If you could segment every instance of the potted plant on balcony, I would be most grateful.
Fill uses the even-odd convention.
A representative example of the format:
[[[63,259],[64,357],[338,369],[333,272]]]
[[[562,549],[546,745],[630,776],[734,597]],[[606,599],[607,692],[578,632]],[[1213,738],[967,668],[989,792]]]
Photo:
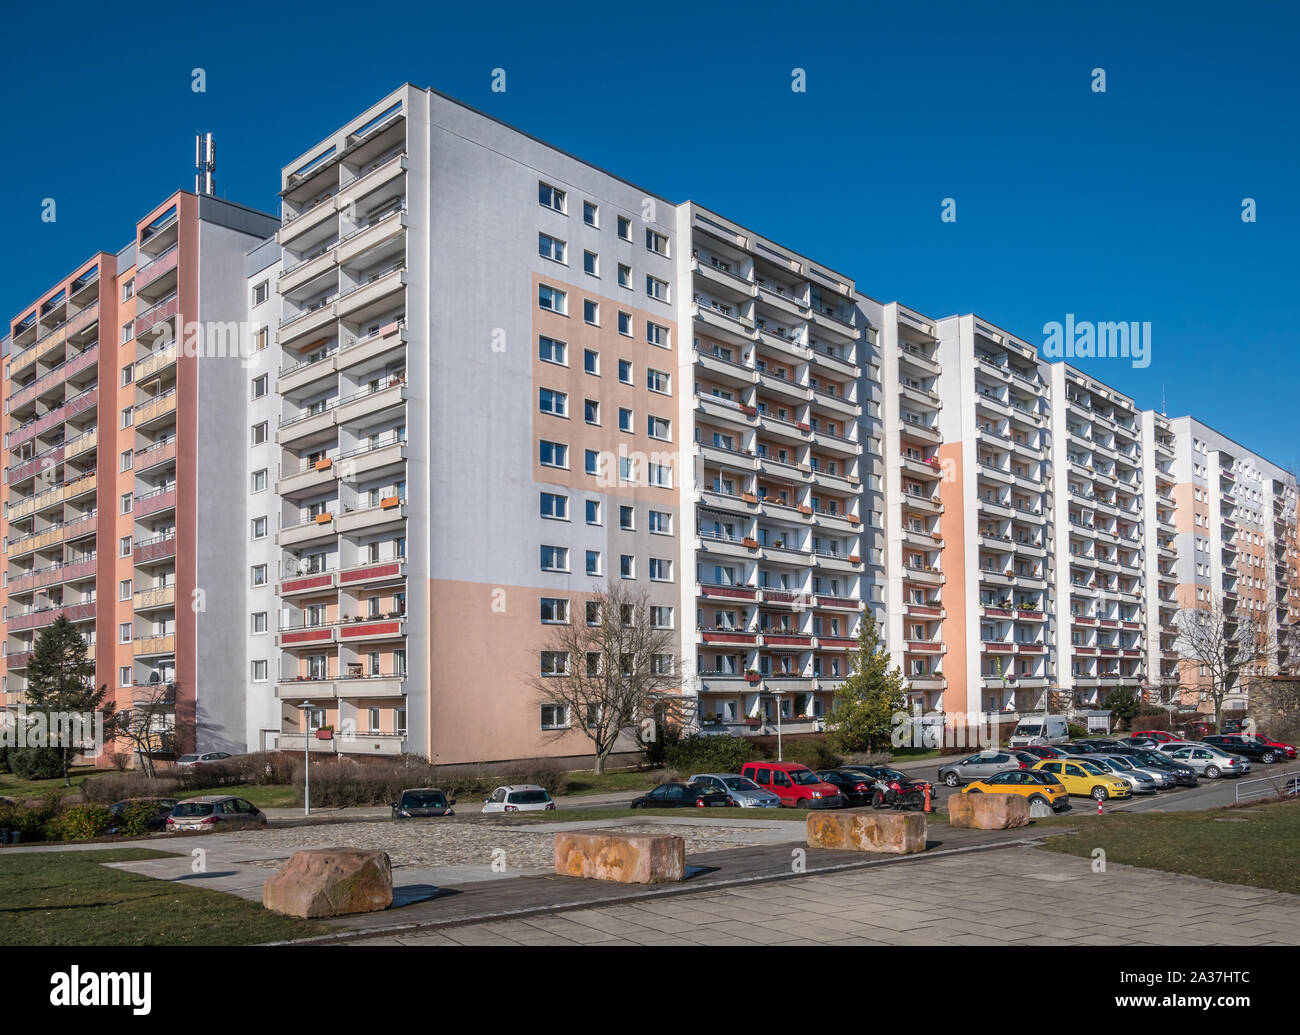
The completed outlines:
[[[750,668],[746,670],[745,675],[746,681],[751,684],[756,684],[760,681],[761,676],[757,669]]]
[[[746,717],[745,724],[747,728],[755,729],[759,728],[762,724],[761,718],[755,717]]]
[[[331,725],[325,725],[316,729],[315,734],[316,739],[321,740],[333,740],[334,727]]]

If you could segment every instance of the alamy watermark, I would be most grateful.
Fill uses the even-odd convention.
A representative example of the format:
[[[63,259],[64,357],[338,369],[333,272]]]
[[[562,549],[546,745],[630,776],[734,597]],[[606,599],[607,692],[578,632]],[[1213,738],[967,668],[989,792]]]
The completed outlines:
[[[20,705],[14,721],[0,724],[0,748],[68,748],[77,750],[92,751],[97,755],[102,753],[104,748],[104,715],[99,712],[76,712],[44,711],[28,714],[25,705]]]
[[[1121,358],[1130,359],[1134,368],[1147,368],[1151,363],[1152,326],[1150,322],[1078,321],[1073,313],[1067,313],[1064,323],[1051,321],[1043,325],[1044,343],[1042,348],[1043,358],[1050,360],[1102,358],[1106,359]]]

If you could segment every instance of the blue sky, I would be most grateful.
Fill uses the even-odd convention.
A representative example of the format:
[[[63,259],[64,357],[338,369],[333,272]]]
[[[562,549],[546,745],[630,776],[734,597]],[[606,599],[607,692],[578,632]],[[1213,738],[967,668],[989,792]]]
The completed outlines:
[[[234,2],[200,11],[179,5],[59,6],[26,5],[7,14],[11,44],[0,72],[0,114],[8,147],[0,178],[10,242],[0,259],[7,317],[92,252],[122,246],[136,217],[176,188],[192,188],[193,133],[210,129],[218,140],[218,193],[246,204],[274,210],[278,168],[404,80],[441,90],[673,200],[693,199],[854,277],[862,292],[937,316],[973,311],[1037,344],[1049,320],[1150,321],[1153,361],[1143,370],[1124,360],[1080,360],[1077,365],[1148,405],[1198,417],[1285,466],[1300,462],[1294,400],[1300,380],[1295,313],[1300,90],[1300,13],[1287,3],[1109,3],[687,4],[334,4],[327,0],[307,8]],[[793,68],[806,69],[807,92],[790,90]],[[956,199],[956,222],[940,221],[943,198]],[[194,67],[206,70],[207,92],[190,90]],[[1105,68],[1106,93],[1093,93],[1090,72]],[[1257,203],[1257,222],[1241,221],[1243,197]],[[506,69],[506,93],[489,89],[496,67]],[[56,200],[57,221],[41,222],[41,202]]]

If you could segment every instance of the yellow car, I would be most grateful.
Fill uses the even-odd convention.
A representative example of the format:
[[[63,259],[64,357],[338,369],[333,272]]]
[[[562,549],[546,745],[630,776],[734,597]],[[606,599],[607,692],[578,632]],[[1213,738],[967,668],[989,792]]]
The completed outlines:
[[[982,780],[974,781],[962,788],[962,794],[995,793],[1017,794],[1027,798],[1031,806],[1041,802],[1046,804],[1054,811],[1058,812],[1070,809],[1069,794],[1062,784],[1049,774],[1040,774],[1027,770],[1008,770]]]
[[[1066,760],[1045,760],[1033,765],[1032,770],[1048,772],[1056,777],[1070,795],[1087,796],[1099,801],[1113,798],[1126,799],[1131,797],[1132,791],[1127,782],[1102,770],[1082,758],[1073,758]]]

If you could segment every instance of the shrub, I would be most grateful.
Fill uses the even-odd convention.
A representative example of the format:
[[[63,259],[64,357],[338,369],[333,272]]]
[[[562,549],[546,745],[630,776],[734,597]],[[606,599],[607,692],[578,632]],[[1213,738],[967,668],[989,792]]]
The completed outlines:
[[[314,805],[338,807],[384,805],[396,800],[402,790],[414,787],[438,787],[453,797],[468,791],[469,781],[446,783],[435,766],[419,756],[408,756],[401,760],[366,763],[358,763],[345,760],[313,764],[311,770],[311,800]],[[299,803],[303,801],[303,785],[300,773],[295,782]]]
[[[118,751],[110,753],[110,761],[116,771],[120,773],[128,770],[132,759],[132,753],[123,751]]]
[[[21,842],[45,840],[45,819],[41,817],[39,811],[17,803],[0,803],[0,828],[19,831]]]
[[[1088,731],[1082,726],[1075,723],[1070,723],[1067,727],[1068,736],[1072,739],[1080,739],[1088,736]]]
[[[0,773],[6,773],[10,772],[9,753],[11,749],[8,746],[0,745]]]
[[[543,787],[553,795],[561,795],[568,784],[570,778],[567,770],[560,762],[543,760],[507,766],[499,775],[500,777],[493,787],[503,784],[533,784]]]
[[[170,774],[151,779],[142,772],[118,773],[96,775],[86,779],[81,786],[81,793],[87,802],[103,804],[109,804],[126,799],[148,797],[184,797],[181,780]]]
[[[801,763],[812,769],[825,769],[838,767],[841,763],[841,756],[832,751],[824,741],[820,740],[798,740],[786,741],[783,745],[782,755],[785,761]],[[775,758],[775,751],[770,752]]]
[[[668,767],[688,775],[703,772],[739,772],[741,766],[754,758],[754,745],[745,739],[733,736],[714,736],[698,734],[686,737],[666,749],[666,760]]]
[[[57,814],[48,824],[48,835],[54,839],[63,840],[80,840],[93,838],[99,836],[113,824],[113,816],[105,806],[96,804],[74,805]]]
[[[24,780],[40,780],[57,778],[63,776],[63,760],[61,750],[44,747],[42,748],[11,748],[9,754],[9,764],[14,774]]]
[[[126,805],[119,814],[117,818],[118,833],[129,836],[143,836],[149,833],[149,822],[156,813],[155,803],[147,801],[138,801]]]

